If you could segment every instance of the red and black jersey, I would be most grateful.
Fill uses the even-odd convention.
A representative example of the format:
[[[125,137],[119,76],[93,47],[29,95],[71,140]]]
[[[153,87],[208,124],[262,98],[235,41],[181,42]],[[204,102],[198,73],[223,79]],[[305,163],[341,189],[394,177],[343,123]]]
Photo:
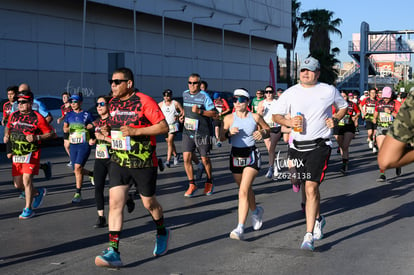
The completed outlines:
[[[101,127],[107,125],[108,125],[109,115],[106,119],[99,118],[92,123],[95,128],[95,134],[96,132],[100,133],[101,131]],[[108,142],[101,140],[97,140],[97,141],[100,145],[101,143],[108,144]]]
[[[355,115],[360,113],[360,111],[358,105],[352,101],[347,101],[348,105],[347,110],[347,114],[351,116],[355,116]]]
[[[389,108],[393,114],[393,112],[397,113],[398,112],[401,105],[401,103],[395,100],[391,100],[387,103],[383,100],[385,99],[382,99],[378,101],[375,108],[375,111],[379,113],[385,111],[385,108]]]
[[[23,114],[19,112],[21,111],[16,111],[11,115],[7,125],[9,132],[12,151],[14,155],[23,155],[27,154],[31,152],[37,151],[40,143],[39,141],[30,143],[26,140],[26,135],[39,135],[51,132],[55,130],[50,126],[42,115],[36,111],[32,111],[27,114]]]
[[[122,102],[119,98],[112,98],[109,104],[109,115],[108,124],[111,128],[111,131],[119,131],[121,126],[128,126],[137,128],[148,127],[157,124],[166,118],[164,116],[158,105],[153,98],[140,92],[137,92],[128,99]],[[130,150],[116,150],[111,159],[121,166],[132,168],[140,168],[157,166],[157,159],[155,154],[156,138],[155,136],[132,136],[130,139]],[[114,135],[111,136],[114,143]]]
[[[12,108],[13,104],[9,101],[8,100],[5,104],[4,102],[3,109],[3,115],[5,123],[6,124],[11,113]]]
[[[66,106],[64,103],[60,108],[61,108],[62,117],[63,117],[68,113],[72,111],[72,109],[70,105],[67,107]]]

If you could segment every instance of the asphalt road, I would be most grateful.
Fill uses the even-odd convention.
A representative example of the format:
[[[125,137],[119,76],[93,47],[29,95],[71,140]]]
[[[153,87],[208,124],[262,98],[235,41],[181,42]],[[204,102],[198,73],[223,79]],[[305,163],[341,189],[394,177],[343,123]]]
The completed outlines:
[[[212,156],[215,193],[207,198],[200,190],[194,198],[184,198],[187,182],[182,164],[159,173],[157,196],[164,209],[166,225],[173,231],[168,254],[157,258],[152,256],[155,237],[155,227],[150,217],[137,199],[135,211],[130,214],[125,211],[124,222],[120,245],[121,256],[125,265],[121,270],[102,269],[94,265],[94,257],[107,247],[108,237],[107,229],[95,229],[96,211],[93,186],[86,180],[84,187],[82,204],[74,206],[71,201],[75,189],[73,172],[66,165],[68,159],[62,147],[43,148],[43,159],[53,162],[53,178],[48,181],[44,180],[42,171],[35,179],[35,185],[47,187],[48,193],[42,206],[37,210],[34,218],[24,221],[17,219],[24,206],[12,184],[11,166],[2,152],[0,156],[0,274],[376,274],[414,274],[414,244],[410,236],[414,225],[413,180],[413,166],[404,167],[402,176],[396,178],[394,170],[387,171],[388,182],[384,183],[375,182],[378,175],[376,156],[369,151],[363,132],[352,141],[349,175],[344,176],[339,173],[340,157],[333,151],[326,179],[321,186],[321,211],[326,216],[325,238],[315,242],[315,252],[303,251],[299,248],[305,232],[305,219],[300,207],[300,193],[293,193],[289,180],[272,181],[264,177],[267,169],[262,169],[254,184],[257,202],[265,209],[263,228],[253,232],[249,215],[246,225],[245,242],[229,239],[229,233],[237,224],[237,189],[228,168],[227,154],[230,148],[226,142],[222,148],[214,148]],[[157,151],[161,157],[165,157],[166,143],[160,142]],[[259,143],[266,168],[268,159],[263,143]],[[282,143],[275,149],[285,156],[286,145]],[[93,165],[93,153],[86,166],[90,169]],[[201,190],[205,181],[198,181]],[[181,142],[177,142],[178,151],[181,147]]]

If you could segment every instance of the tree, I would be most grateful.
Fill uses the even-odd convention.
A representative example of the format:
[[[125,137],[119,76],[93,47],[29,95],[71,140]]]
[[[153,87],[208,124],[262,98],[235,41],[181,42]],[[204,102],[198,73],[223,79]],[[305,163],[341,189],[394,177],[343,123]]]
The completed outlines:
[[[340,62],[335,56],[340,52],[338,48],[331,49],[331,45],[330,34],[336,34],[342,37],[342,33],[338,28],[342,22],[341,18],[333,19],[333,12],[323,9],[314,9],[301,13],[299,28],[303,30],[303,38],[310,38],[309,49],[310,55],[318,59],[321,64],[321,74],[320,81],[333,84],[337,78],[337,71],[333,67]]]
[[[287,53],[286,57],[286,61],[287,75],[286,74],[287,82],[288,86],[292,85],[291,74],[290,75],[291,69],[291,58],[292,52],[295,48],[296,45],[299,28],[300,22],[300,18],[299,9],[301,5],[301,3],[296,1],[297,0],[292,0],[292,8],[291,12],[292,12],[291,40],[291,44],[286,44],[285,47]]]

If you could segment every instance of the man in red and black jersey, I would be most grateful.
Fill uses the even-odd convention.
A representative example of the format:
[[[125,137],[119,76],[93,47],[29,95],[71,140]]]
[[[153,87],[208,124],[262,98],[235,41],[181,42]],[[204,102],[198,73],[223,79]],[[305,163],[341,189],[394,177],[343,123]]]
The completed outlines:
[[[388,87],[384,87],[382,91],[382,99],[377,102],[375,109],[374,115],[373,122],[377,124],[376,139],[377,144],[379,149],[380,149],[387,133],[393,122],[401,106],[400,102],[392,98],[392,88]],[[386,181],[385,170],[380,169],[380,175],[377,181],[382,182]],[[398,177],[401,173],[401,168],[396,168],[396,173]]]
[[[1,123],[1,125],[7,125],[7,122],[10,115],[11,114],[12,106],[16,98],[15,98],[18,91],[18,86],[11,86],[6,89],[7,93],[8,101],[4,103],[3,108],[3,117]]]
[[[169,129],[164,116],[157,103],[150,96],[134,90],[134,77],[132,71],[127,68],[119,68],[113,74],[110,81],[113,97],[109,104],[109,114],[108,125],[101,127],[101,132],[107,136],[111,135],[111,148],[113,152],[111,156],[110,172],[109,209],[108,225],[109,229],[109,247],[102,255],[95,257],[95,265],[105,267],[118,267],[122,265],[118,249],[119,243],[119,236],[122,228],[123,218],[123,209],[128,197],[129,188],[133,183],[139,192],[143,205],[150,213],[157,228],[156,244],[153,253],[154,257],[167,253],[170,233],[164,224],[163,210],[156,198],[156,185],[158,161],[156,155],[156,143],[155,136],[168,133]]]
[[[375,88],[371,88],[369,91],[369,96],[364,99],[360,104],[360,108],[362,112],[362,118],[365,119],[365,126],[367,130],[368,136],[367,140],[369,148],[372,149],[375,154],[377,150],[376,148],[376,144],[374,144],[375,138],[375,134],[377,126],[373,121],[376,103],[377,103],[376,93],[377,93]]]
[[[33,176],[38,174],[40,163],[40,141],[51,138],[55,135],[54,129],[50,126],[42,115],[37,112],[32,110],[33,94],[29,91],[24,91],[17,94],[18,110],[11,115],[5,128],[4,143],[10,143],[12,155],[12,174],[15,187],[25,191],[25,207],[19,217],[21,219],[26,219],[31,218],[34,214],[32,208],[36,208],[40,206],[46,193],[46,188],[39,188],[35,189],[32,182]]]

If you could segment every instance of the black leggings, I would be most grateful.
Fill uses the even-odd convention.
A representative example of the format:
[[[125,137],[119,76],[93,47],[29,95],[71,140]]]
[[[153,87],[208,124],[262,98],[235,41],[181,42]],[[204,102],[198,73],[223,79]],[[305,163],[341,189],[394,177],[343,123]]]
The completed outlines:
[[[94,165],[94,169],[93,173],[95,185],[95,197],[97,208],[97,210],[104,210],[104,188],[106,179],[106,175],[107,177],[109,171],[110,159],[96,159]]]

